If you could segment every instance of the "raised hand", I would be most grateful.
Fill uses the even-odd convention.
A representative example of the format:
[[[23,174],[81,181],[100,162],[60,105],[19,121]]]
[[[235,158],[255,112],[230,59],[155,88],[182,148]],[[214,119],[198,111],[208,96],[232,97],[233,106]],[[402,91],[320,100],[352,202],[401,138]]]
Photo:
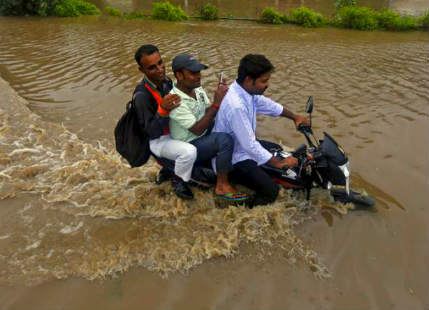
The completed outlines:
[[[180,100],[181,102],[180,96],[179,96],[176,94],[168,94],[162,98],[161,107],[166,110],[169,111],[170,111],[180,106]]]
[[[218,106],[220,106],[221,103],[229,88],[228,87],[226,84],[219,84],[217,89],[215,90],[214,97],[214,104]]]

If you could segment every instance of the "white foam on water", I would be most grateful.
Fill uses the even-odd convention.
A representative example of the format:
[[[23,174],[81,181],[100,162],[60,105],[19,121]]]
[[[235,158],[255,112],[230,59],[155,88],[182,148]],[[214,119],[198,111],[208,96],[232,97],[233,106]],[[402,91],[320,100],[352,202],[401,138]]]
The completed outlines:
[[[40,246],[41,242],[41,240],[38,240],[36,241],[32,244],[27,246],[25,249],[25,251],[27,251],[33,249],[34,249]]]
[[[62,229],[61,228],[60,233],[65,234],[69,234],[73,233],[77,231],[82,227],[83,227],[83,222],[80,222],[77,226],[73,227],[74,226],[68,226],[68,225]]]

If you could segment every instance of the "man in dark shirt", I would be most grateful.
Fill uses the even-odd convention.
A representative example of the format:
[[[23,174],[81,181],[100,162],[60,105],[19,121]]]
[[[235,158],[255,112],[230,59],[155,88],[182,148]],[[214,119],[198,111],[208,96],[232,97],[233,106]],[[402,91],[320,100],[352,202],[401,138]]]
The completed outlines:
[[[135,60],[139,66],[139,70],[144,74],[144,78],[134,91],[134,99],[139,121],[143,131],[150,138],[150,149],[153,154],[160,157],[175,161],[174,170],[174,175],[172,178],[172,184],[176,194],[182,198],[189,199],[193,198],[193,194],[187,183],[190,180],[193,166],[197,156],[197,152],[196,147],[188,143],[182,141],[171,139],[169,132],[169,112],[180,105],[180,96],[169,93],[172,88],[172,81],[166,75],[165,70],[165,66],[159,52],[158,48],[152,45],[143,45],[135,52]]]

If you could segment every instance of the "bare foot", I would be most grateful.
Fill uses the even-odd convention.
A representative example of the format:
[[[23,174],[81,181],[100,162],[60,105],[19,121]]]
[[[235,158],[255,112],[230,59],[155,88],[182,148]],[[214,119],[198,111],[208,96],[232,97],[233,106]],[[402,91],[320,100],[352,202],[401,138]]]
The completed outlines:
[[[218,195],[223,195],[229,193],[233,193],[238,192],[238,190],[228,183],[224,184],[217,184],[215,192]]]

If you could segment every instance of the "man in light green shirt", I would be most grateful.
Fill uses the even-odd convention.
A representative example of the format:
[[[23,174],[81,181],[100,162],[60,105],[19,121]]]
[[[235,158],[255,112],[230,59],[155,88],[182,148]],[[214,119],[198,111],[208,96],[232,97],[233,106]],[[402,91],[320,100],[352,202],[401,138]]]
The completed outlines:
[[[195,134],[189,130],[195,123],[197,121],[202,119],[206,113],[206,111],[211,105],[210,101],[206,93],[202,87],[194,88],[195,95],[195,99],[185,93],[175,86],[174,86],[171,92],[173,94],[177,94],[181,99],[181,103],[179,107],[172,111],[170,115],[171,119],[169,124],[172,137],[175,139],[189,142],[201,136]],[[205,130],[202,135],[207,131]]]
[[[179,140],[191,143],[197,148],[197,159],[195,164],[200,164],[205,162],[209,162],[214,158],[217,176],[217,180],[215,192],[217,198],[230,201],[243,201],[247,199],[247,194],[237,191],[228,181],[228,174],[232,169],[233,140],[229,134],[219,132],[215,133],[210,133],[208,129],[212,128],[214,120],[222,100],[228,89],[223,83],[220,83],[215,93],[213,105],[211,104],[206,93],[201,86],[201,71],[209,67],[200,63],[192,56],[188,54],[180,54],[173,59],[172,68],[177,81],[171,92],[180,96],[181,102],[179,106],[170,112],[170,131],[173,138]]]

